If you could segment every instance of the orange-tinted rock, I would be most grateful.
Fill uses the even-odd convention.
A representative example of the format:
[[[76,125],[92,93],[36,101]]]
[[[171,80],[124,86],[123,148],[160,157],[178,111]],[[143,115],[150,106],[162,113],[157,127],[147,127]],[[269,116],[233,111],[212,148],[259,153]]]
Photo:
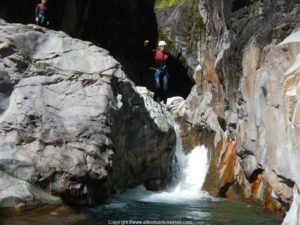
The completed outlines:
[[[282,215],[285,211],[285,210],[282,204],[272,198],[271,193],[272,193],[272,189],[269,184],[265,188],[264,193],[263,204],[269,212],[274,213],[280,212]]]
[[[213,196],[217,196],[219,193],[220,181],[220,177],[218,167],[218,160],[219,156],[224,144],[223,140],[222,140],[216,145],[218,146],[214,149],[210,149],[209,153],[210,163],[209,169],[206,178],[205,182],[203,186],[203,189],[207,191]]]
[[[235,179],[234,174],[234,169],[237,157],[235,149],[235,144],[233,140],[229,139],[227,141],[227,146],[226,150],[220,157],[219,168],[218,166],[220,177],[220,187],[223,187],[224,185],[233,183]]]
[[[263,173],[259,173],[256,177],[256,178],[251,184],[250,182],[252,194],[253,199],[259,199],[259,200],[261,199],[262,191],[263,181],[264,177]]]

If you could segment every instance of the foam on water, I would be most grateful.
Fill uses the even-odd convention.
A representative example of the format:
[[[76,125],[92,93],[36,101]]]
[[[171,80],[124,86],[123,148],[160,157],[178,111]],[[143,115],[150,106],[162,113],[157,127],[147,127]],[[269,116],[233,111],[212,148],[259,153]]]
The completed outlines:
[[[207,198],[210,196],[205,192],[201,190],[201,189],[205,180],[209,165],[207,149],[203,146],[198,146],[192,150],[189,154],[185,154],[183,150],[182,145],[180,126],[176,123],[173,123],[176,134],[176,148],[175,153],[177,160],[177,162],[181,172],[178,183],[172,190],[158,193],[154,193],[150,194],[148,191],[148,195],[140,199],[140,201],[148,202],[181,203],[189,202],[193,201],[197,201],[202,198]]]
[[[179,159],[179,162],[182,162],[185,167],[182,172],[181,179],[178,185],[172,190],[168,192],[154,193],[145,197],[139,200],[146,202],[156,202],[175,203],[197,201],[202,198],[207,198],[210,196],[205,192],[201,190],[203,185],[208,168],[208,164],[207,149],[202,146],[198,146],[187,155],[181,154],[183,158]]]

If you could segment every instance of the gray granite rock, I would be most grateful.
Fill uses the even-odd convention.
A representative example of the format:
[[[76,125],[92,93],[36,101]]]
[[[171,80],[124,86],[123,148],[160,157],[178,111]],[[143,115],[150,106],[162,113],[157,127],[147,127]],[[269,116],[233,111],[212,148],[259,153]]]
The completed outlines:
[[[39,188],[23,180],[14,178],[6,174],[2,171],[0,171],[0,207],[2,210],[9,209],[26,210],[39,207],[46,205],[58,205],[62,203],[61,199],[59,197],[53,196],[45,192]]]
[[[142,184],[154,190],[161,188],[164,184],[170,159],[172,155],[175,142],[175,133],[163,112],[146,106],[155,104],[150,96],[141,96],[136,90],[133,83],[126,77],[119,64],[106,50],[99,48],[88,42],[73,39],[64,33],[51,31],[34,25],[9,24],[0,19],[0,38],[1,42],[0,77],[0,179],[8,184],[1,191],[6,194],[0,203],[0,207],[16,208],[21,201],[23,207],[51,203],[52,199],[41,190],[49,190],[51,194],[58,196],[67,204],[76,205],[90,205],[102,201],[112,193],[123,191],[130,187]],[[19,188],[18,182],[29,190],[23,196],[32,196],[33,202],[23,201]],[[34,196],[31,190],[39,190]],[[4,199],[11,199],[9,203]]]

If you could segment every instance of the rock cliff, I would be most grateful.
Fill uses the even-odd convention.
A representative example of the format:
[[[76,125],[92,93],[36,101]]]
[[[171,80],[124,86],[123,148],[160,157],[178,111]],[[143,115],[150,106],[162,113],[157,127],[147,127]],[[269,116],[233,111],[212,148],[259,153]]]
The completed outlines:
[[[23,209],[34,208],[42,205],[66,203],[72,205],[91,205],[102,201],[110,195],[143,183],[149,189],[158,189],[164,185],[175,142],[175,132],[168,122],[163,108],[149,97],[140,92],[126,76],[118,62],[105,50],[90,43],[72,38],[62,32],[56,32],[32,25],[10,24],[0,19],[0,159],[0,207],[7,209]]]
[[[296,224],[299,219],[299,203],[298,196],[300,185],[299,169],[300,157],[298,126],[299,67],[300,37],[300,1],[269,1],[211,1],[202,0],[198,1],[186,1],[171,8],[161,10],[157,13],[161,35],[167,35],[175,45],[193,46],[191,50],[185,57],[196,83],[191,93],[179,111],[182,123],[184,145],[187,150],[200,143],[205,144],[210,150],[211,163],[205,186],[212,194],[237,199],[252,200],[259,202],[272,211],[289,211],[285,224]],[[183,28],[196,26],[198,24],[206,24],[201,29],[189,34],[188,39]],[[163,15],[169,15],[168,21],[182,21],[175,24],[164,22]],[[201,16],[201,21],[197,21],[198,17],[188,16],[196,10]],[[194,11],[186,11],[187,6],[193,7]]]

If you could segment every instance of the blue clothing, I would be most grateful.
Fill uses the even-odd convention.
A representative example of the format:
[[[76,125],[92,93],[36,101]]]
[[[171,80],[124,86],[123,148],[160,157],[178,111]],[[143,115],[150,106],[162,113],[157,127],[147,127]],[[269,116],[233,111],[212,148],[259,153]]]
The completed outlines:
[[[157,77],[161,77],[166,75],[168,78],[170,76],[167,70],[165,69],[162,70],[158,69],[155,71],[154,77],[156,78]]]
[[[155,90],[154,99],[160,101],[162,98],[165,104],[167,102],[168,92],[169,75],[166,69],[166,68],[162,70],[157,69],[155,72],[154,76],[155,86]]]
[[[38,16],[37,16],[39,19],[39,23],[43,24],[45,21],[45,15],[43,14],[38,14]]]

